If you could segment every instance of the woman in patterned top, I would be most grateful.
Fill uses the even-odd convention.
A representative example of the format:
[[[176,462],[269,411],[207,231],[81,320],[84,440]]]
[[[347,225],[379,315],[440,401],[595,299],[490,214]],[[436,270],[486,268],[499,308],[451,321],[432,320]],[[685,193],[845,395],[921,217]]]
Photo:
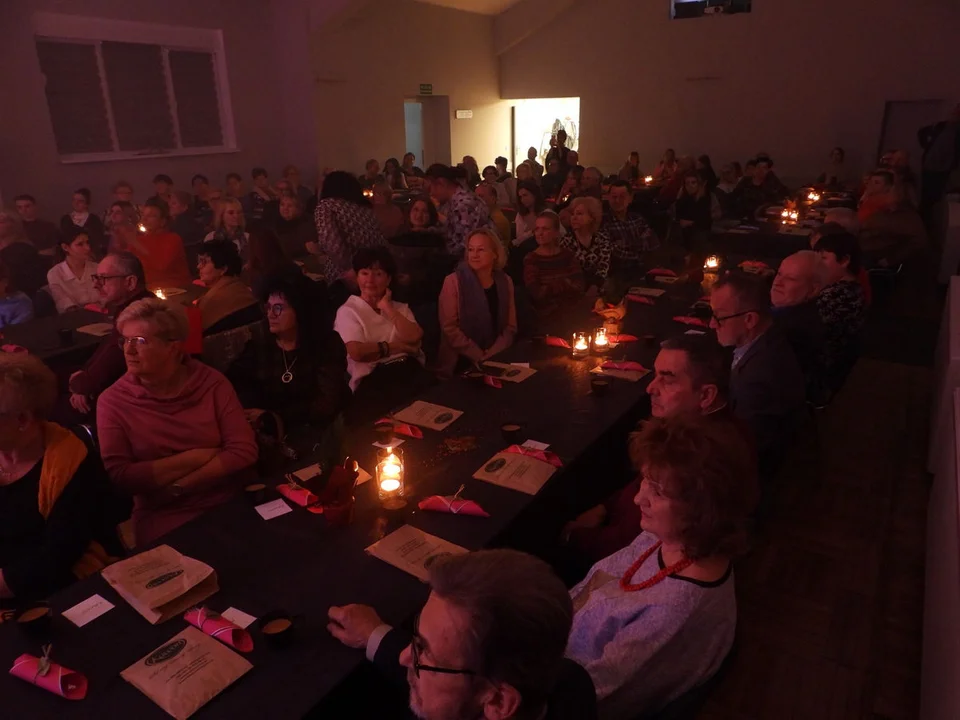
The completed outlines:
[[[825,376],[829,391],[835,392],[839,389],[859,355],[859,337],[865,321],[866,307],[863,290],[857,278],[860,267],[860,250],[857,238],[848,232],[822,236],[816,247],[821,259],[824,287],[817,298],[817,305],[825,330],[824,362]]]
[[[311,253],[325,255],[324,274],[329,285],[341,279],[353,290],[357,281],[351,264],[358,249],[382,246],[385,242],[382,230],[369,202],[364,196],[360,181],[350,173],[343,171],[335,171],[326,176],[314,216],[317,234],[317,243],[308,243],[307,248]]]
[[[570,224],[571,234],[561,237],[559,244],[573,252],[581,267],[586,288],[595,285],[601,290],[609,272],[611,251],[611,244],[609,238],[599,230],[603,215],[600,201],[591,197],[577,197],[570,204],[571,211]]]

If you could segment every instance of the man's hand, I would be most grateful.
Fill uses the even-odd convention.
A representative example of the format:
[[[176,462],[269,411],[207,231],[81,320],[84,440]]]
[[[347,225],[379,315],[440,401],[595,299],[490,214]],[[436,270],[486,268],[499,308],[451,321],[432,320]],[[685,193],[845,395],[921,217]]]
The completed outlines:
[[[381,625],[382,621],[374,609],[370,606],[354,604],[340,607],[332,606],[328,612],[329,621],[327,629],[334,637],[349,647],[360,649],[365,648],[370,637],[375,629]]]
[[[76,393],[72,393],[69,400],[72,407],[78,412],[84,414],[88,414],[91,410],[89,400],[86,396]]]

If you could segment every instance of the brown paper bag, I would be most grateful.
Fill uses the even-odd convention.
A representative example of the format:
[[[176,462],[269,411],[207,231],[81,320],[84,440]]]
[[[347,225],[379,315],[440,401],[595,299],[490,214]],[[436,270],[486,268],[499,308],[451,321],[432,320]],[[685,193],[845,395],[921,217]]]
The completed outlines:
[[[217,592],[218,586],[216,574],[212,567],[181,554],[168,545],[162,545],[106,567],[102,572],[104,579],[136,610],[152,624],[157,624],[180,615]]]
[[[193,627],[188,628],[131,666],[121,672],[121,676],[177,720],[185,720],[252,668],[249,662],[222,644]]]
[[[536,495],[554,473],[556,468],[545,462],[523,454],[511,453],[504,451],[496,455],[474,473],[473,478],[532,495]]]

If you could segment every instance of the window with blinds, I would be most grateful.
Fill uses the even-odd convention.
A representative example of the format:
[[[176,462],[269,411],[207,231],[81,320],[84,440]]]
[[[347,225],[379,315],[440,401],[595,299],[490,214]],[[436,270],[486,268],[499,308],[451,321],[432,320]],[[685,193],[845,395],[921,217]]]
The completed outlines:
[[[221,101],[215,51],[179,49],[158,44],[36,37],[36,47],[41,70],[45,78],[45,91],[57,148],[63,161],[91,160],[222,151],[232,149],[225,131],[224,105]]]

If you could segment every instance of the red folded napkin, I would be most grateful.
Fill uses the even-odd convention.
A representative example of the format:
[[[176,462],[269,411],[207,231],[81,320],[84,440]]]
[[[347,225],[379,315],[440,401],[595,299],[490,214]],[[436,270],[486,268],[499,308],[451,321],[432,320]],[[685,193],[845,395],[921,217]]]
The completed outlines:
[[[740,263],[739,267],[744,270],[767,271],[772,271],[769,265],[761,261],[752,261],[748,260]]]
[[[186,621],[206,634],[242,652],[249,652],[253,650],[253,640],[248,632],[216,613],[203,608],[193,608],[186,613],[184,617]]]
[[[550,346],[563,348],[570,349],[569,342],[562,338],[548,335],[545,339],[545,343]]]
[[[204,287],[205,287],[205,283],[202,280],[198,279],[193,279],[192,284],[197,286]]]
[[[687,316],[677,316],[673,318],[674,321],[689,325],[706,328],[709,327],[709,323],[697,317]]]
[[[646,296],[631,294],[626,295],[626,299],[630,301],[642,304],[650,305],[654,305],[654,301],[650,297]]]
[[[673,277],[677,277],[677,273],[669,269],[660,267],[661,268],[654,268],[648,271],[646,274],[654,276]]]
[[[18,353],[29,352],[28,349],[22,346],[14,344],[3,344],[0,348],[3,352],[12,353]]]
[[[38,672],[40,659],[29,654],[23,654],[17,658],[9,672],[14,676],[31,683],[41,688],[70,700],[81,700],[86,696],[88,680],[83,674],[71,670],[51,661],[47,674],[42,676]]]
[[[97,303],[89,303],[84,306],[84,309],[91,311],[96,312],[103,314],[107,314],[108,310],[99,304]]]
[[[614,361],[606,361],[601,365],[601,369],[629,371],[645,372],[647,369],[639,363],[631,361],[622,361],[618,362]]]
[[[444,496],[434,495],[424,499],[418,504],[419,509],[424,510],[481,517],[490,517],[489,513],[484,510],[475,502],[471,500],[456,499],[452,496]]]
[[[375,425],[385,424],[389,424],[393,425],[394,433],[404,435],[416,439],[423,439],[423,431],[418,427],[403,423],[397,423],[388,418],[382,418],[376,422]]]
[[[484,375],[484,383],[487,385],[498,389],[503,387],[502,383],[500,380],[489,375]]]
[[[319,501],[319,497],[306,488],[289,484],[282,484],[277,487],[278,492],[292,502],[302,507],[314,504]]]
[[[639,341],[636,336],[629,334],[612,334],[608,336],[609,341],[615,344],[627,343]]]
[[[515,454],[519,454],[535,458],[558,468],[562,467],[562,462],[558,456],[552,452],[540,450],[535,450],[517,445],[512,445],[503,452]]]

